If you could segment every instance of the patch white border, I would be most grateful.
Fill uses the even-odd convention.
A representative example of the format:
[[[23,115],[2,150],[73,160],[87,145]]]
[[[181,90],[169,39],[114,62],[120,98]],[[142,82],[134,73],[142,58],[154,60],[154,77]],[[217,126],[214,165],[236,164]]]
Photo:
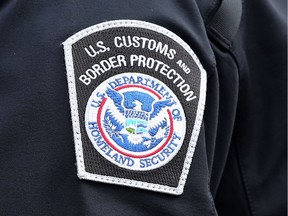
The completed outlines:
[[[138,188],[154,191],[177,195],[179,195],[183,193],[184,188],[194,153],[202,122],[204,112],[206,96],[206,88],[207,76],[206,72],[198,58],[188,44],[175,34],[166,28],[147,22],[135,20],[115,20],[101,23],[87,28],[73,35],[63,42],[64,48],[67,77],[71,110],[74,137],[78,176],[80,179],[84,179],[101,182]],[[171,187],[169,186],[145,182],[128,179],[89,173],[85,171],[83,152],[81,137],[79,118],[76,87],[72,53],[72,44],[85,37],[93,33],[107,29],[114,28],[116,27],[133,27],[142,28],[158,32],[172,39],[182,46],[193,58],[201,72],[200,93],[196,116],[195,122],[189,144],[180,179],[177,187]]]

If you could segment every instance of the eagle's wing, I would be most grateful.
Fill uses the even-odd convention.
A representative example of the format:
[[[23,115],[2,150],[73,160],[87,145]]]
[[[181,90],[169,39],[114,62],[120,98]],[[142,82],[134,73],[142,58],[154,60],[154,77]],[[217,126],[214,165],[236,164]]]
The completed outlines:
[[[157,116],[161,111],[163,108],[173,105],[173,102],[170,100],[162,100],[155,102],[153,105],[153,110],[151,114],[150,115],[150,120],[151,120]]]
[[[106,93],[113,101],[115,106],[116,106],[120,113],[124,114],[124,107],[122,106],[123,96],[121,94],[114,90],[109,88],[107,88]]]
[[[107,88],[106,93],[108,97],[112,100],[114,105],[110,104],[113,106],[109,106],[109,111],[108,109],[109,115],[112,121],[119,124],[119,123],[124,126],[126,121],[126,119],[124,115],[124,108],[122,105],[123,101],[123,97],[121,94],[114,90],[109,88]]]
[[[150,113],[149,129],[152,129],[158,127],[163,124],[163,122],[167,120],[165,117],[166,116],[165,114],[166,110],[163,108],[168,107],[169,107],[173,105],[173,101],[169,100],[162,100],[155,102],[153,105],[153,109],[151,115]]]

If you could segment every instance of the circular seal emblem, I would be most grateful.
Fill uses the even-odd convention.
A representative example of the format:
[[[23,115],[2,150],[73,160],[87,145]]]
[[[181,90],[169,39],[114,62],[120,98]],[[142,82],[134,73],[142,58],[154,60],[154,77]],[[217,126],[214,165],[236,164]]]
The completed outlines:
[[[105,158],[117,166],[128,169],[142,171],[156,169],[168,163],[177,153],[182,145],[186,130],[186,118],[181,104],[176,96],[169,87],[159,80],[151,76],[139,73],[124,73],[109,78],[100,84],[92,93],[87,103],[85,117],[85,126],[89,137],[95,149]]]

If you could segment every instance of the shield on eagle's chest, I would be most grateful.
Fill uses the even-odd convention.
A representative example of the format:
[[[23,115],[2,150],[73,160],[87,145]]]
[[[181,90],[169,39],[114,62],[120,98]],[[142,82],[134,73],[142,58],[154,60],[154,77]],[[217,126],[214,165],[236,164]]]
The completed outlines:
[[[125,116],[126,118],[126,130],[131,133],[134,134],[142,134],[146,132],[147,132],[148,122],[146,118],[136,117],[131,116],[131,111],[133,112],[134,110],[126,110]],[[146,112],[140,111],[136,111],[137,115],[143,116],[147,114]]]

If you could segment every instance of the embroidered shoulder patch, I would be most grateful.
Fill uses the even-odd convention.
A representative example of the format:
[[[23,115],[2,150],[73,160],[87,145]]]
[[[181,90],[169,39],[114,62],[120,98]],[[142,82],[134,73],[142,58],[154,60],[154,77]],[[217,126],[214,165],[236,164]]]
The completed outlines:
[[[128,186],[172,194],[182,194],[192,160],[202,122],[205,101],[206,87],[206,73],[194,52],[184,41],[170,31],[157,25],[141,21],[127,20],[119,20],[101,23],[83,30],[68,38],[64,43],[65,56],[76,153],[78,174],[78,178],[95,181]]]

